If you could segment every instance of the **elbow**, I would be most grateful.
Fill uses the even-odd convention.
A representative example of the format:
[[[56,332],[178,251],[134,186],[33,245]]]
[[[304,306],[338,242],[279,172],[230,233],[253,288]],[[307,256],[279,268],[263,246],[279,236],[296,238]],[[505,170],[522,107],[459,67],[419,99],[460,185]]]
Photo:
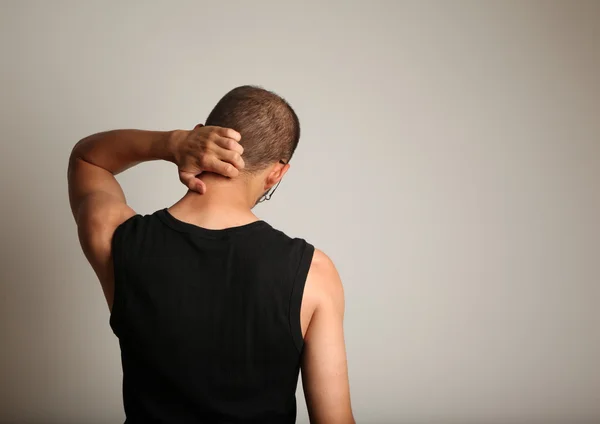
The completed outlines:
[[[76,143],[71,150],[71,152],[69,158],[69,165],[75,159],[82,157],[83,151],[82,153],[84,143],[86,139],[87,138],[83,138]]]
[[[78,162],[80,158],[80,154],[73,148],[69,157],[68,163],[67,166],[67,178],[70,185],[70,183],[72,179]]]
[[[86,145],[88,145],[87,141],[90,137],[85,137],[76,143],[71,150],[68,161],[68,176],[70,176],[75,168],[79,160],[86,162]]]

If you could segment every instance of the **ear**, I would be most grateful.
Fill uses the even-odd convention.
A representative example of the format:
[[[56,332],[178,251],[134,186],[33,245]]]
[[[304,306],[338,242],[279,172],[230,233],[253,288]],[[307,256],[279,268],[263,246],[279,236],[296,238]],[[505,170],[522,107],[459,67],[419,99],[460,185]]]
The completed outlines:
[[[264,190],[267,191],[269,190],[276,184],[280,181],[290,168],[290,164],[277,163],[269,173],[265,181]]]

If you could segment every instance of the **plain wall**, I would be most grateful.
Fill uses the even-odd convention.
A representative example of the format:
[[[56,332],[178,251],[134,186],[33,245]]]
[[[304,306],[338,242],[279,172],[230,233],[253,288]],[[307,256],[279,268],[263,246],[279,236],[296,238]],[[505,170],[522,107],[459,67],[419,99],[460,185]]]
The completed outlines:
[[[257,209],[257,214],[290,235],[304,237],[329,254],[337,265],[347,290],[346,331],[353,404],[358,423],[503,423],[600,423],[600,1],[487,1],[391,2],[349,2],[166,2],[2,1],[0,15],[0,128],[1,248],[0,265],[0,423],[117,423],[123,420],[119,350],[100,287],[80,250],[67,199],[66,168],[70,149],[82,136],[112,128],[176,129],[194,127],[226,91],[240,84],[260,84],[285,96],[299,113],[304,133],[291,170],[273,199]],[[151,162],[119,176],[131,205],[142,214],[173,204],[185,192],[172,165]],[[299,423],[307,422],[306,408],[299,388]]]

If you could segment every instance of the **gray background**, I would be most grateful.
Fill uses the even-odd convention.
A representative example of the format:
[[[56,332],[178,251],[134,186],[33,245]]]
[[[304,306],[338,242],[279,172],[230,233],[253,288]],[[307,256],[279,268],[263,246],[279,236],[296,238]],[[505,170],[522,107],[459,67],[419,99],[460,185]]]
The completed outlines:
[[[1,77],[0,224],[0,423],[122,423],[120,356],[99,284],[80,251],[67,200],[66,165],[71,146],[82,137],[96,131],[122,127],[157,129],[189,128],[202,121],[219,97],[238,84],[260,84],[285,96],[297,110],[303,125],[303,136],[291,170],[272,201],[256,210],[260,216],[293,236],[305,237],[334,258],[345,284],[347,300],[346,330],[353,404],[358,423],[600,423],[600,2],[571,1],[323,2],[59,2],[3,1],[0,16]],[[143,214],[169,205],[184,193],[172,165],[152,162],[120,176],[131,206]],[[299,396],[299,422],[308,422],[304,403]]]

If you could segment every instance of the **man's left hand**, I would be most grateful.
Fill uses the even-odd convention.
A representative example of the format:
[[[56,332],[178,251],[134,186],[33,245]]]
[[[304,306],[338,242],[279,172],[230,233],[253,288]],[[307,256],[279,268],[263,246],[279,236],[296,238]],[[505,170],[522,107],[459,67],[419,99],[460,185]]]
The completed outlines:
[[[241,136],[237,131],[221,127],[197,125],[192,131],[174,131],[171,136],[170,143],[174,161],[178,167],[180,181],[190,189],[204,195],[206,191],[206,185],[198,176],[203,172],[213,172],[228,177],[233,178],[239,175],[239,171],[244,168],[244,162],[242,158],[243,148],[240,144]]]

